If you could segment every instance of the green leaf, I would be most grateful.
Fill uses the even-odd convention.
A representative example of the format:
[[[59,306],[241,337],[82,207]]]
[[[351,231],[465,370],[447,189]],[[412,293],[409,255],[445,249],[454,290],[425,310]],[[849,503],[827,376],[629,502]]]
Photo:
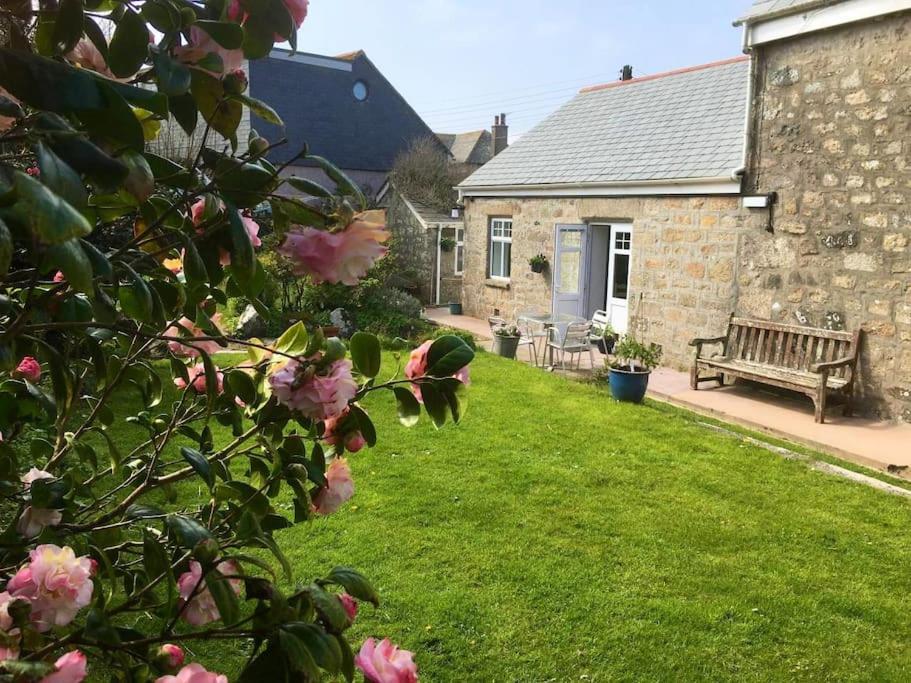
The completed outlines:
[[[69,285],[77,291],[92,295],[94,294],[92,263],[83,249],[79,240],[74,239],[66,242],[50,246],[45,255],[44,264],[49,269],[58,269],[62,271]]]
[[[222,47],[229,50],[241,49],[244,39],[244,29],[237,23],[229,21],[221,22],[222,21],[197,20],[194,25],[204,31],[217,43]]]
[[[213,362],[209,354],[201,349],[197,348],[197,350],[204,366],[207,393],[209,408],[213,407],[218,394],[218,380],[217,371]]]
[[[243,45],[244,56],[249,60],[260,59],[268,56],[272,50],[275,40],[276,31],[267,18],[259,14],[254,14],[248,18],[244,25],[245,33]]]
[[[345,678],[348,683],[352,683],[354,679],[355,668],[354,661],[355,657],[347,640],[340,634],[335,637],[340,649],[342,656],[340,669]]]
[[[157,30],[162,33],[169,33],[180,28],[181,20],[179,11],[172,5],[168,2],[159,2],[155,0],[147,0],[142,6],[140,12],[143,18]]]
[[[145,23],[139,14],[130,9],[126,9],[118,23],[109,47],[109,56],[108,65],[116,77],[123,78],[130,77],[138,71],[148,56],[149,48],[149,34]]]
[[[355,570],[347,567],[334,567],[326,578],[326,581],[342,586],[351,595],[357,599],[372,603],[375,607],[379,607],[379,597],[375,589],[365,577]]]
[[[120,644],[120,638],[118,633],[102,610],[96,607],[91,609],[86,616],[86,622],[83,632],[86,637],[101,644],[111,646],[115,646]]]
[[[81,213],[43,184],[24,173],[16,171],[14,175],[14,185],[18,198],[11,211],[13,215],[29,227],[37,238],[42,242],[49,245],[60,244],[74,238],[84,237],[92,232],[92,226]]]
[[[242,218],[236,208],[228,204],[227,209],[232,246],[231,253],[231,272],[236,279],[241,282],[249,282],[255,274],[256,268],[256,258],[253,245]]]
[[[276,350],[289,355],[296,356],[303,354],[307,350],[309,335],[302,321],[298,321],[284,332],[274,343],[273,348]]]
[[[192,135],[196,129],[198,121],[198,109],[196,102],[191,94],[187,93],[179,96],[172,96],[168,98],[168,106],[170,113],[178,123],[187,135]]]
[[[294,223],[317,227],[325,227],[329,222],[329,218],[318,210],[297,199],[287,198],[271,197],[270,202],[274,211],[277,210],[285,214]]]
[[[128,192],[141,204],[149,198],[155,189],[155,179],[148,162],[141,153],[133,149],[127,149],[118,157],[129,169],[127,178],[124,183],[124,189]]]
[[[301,639],[289,630],[282,628],[279,632],[279,647],[290,667],[293,671],[305,675],[305,680],[320,681],[320,672],[313,657]]]
[[[116,189],[127,175],[126,167],[83,136],[76,135],[72,127],[61,117],[49,112],[41,112],[35,116],[35,129],[48,137],[48,145],[57,155],[76,171],[93,180],[99,191],[110,191]]]
[[[249,406],[256,402],[258,395],[256,385],[250,375],[241,370],[233,370],[226,374],[226,382],[233,393]]]
[[[171,58],[166,50],[155,51],[152,59],[158,84],[159,91],[170,97],[182,95],[188,92],[191,82],[191,74],[189,68],[183,64]],[[150,3],[146,3],[145,7],[148,7]]]
[[[381,347],[379,341],[375,335],[357,331],[351,338],[349,344],[349,350],[354,367],[359,373],[368,378],[373,378],[378,375],[381,365]]]
[[[95,20],[91,16],[83,15],[83,29],[86,36],[96,48],[107,63],[109,57],[108,52],[108,43],[105,35]]]
[[[41,179],[49,188],[75,208],[82,209],[87,205],[88,197],[85,187],[79,175],[41,141],[36,146],[36,154],[41,172]]]
[[[5,277],[9,269],[12,259],[14,246],[11,234],[5,222],[0,219],[0,278]]]
[[[61,0],[58,9],[54,22],[53,40],[57,54],[65,54],[72,50],[82,36],[83,22],[83,5],[82,0]]]
[[[449,377],[471,363],[474,357],[474,353],[462,339],[453,335],[445,335],[434,341],[430,348],[427,358],[427,375],[431,377]]]
[[[228,578],[224,577],[218,569],[214,568],[205,576],[206,586],[210,592],[218,609],[221,619],[225,626],[231,626],[240,619],[240,608],[237,596]]]
[[[143,151],[145,144],[145,135],[141,123],[125,98],[112,86],[113,82],[107,83],[98,83],[97,87],[104,100],[104,108],[79,111],[79,117],[89,132],[94,136],[102,140],[106,141],[116,149],[126,146],[138,153]]]
[[[191,91],[199,112],[215,131],[231,142],[236,147],[236,132],[242,117],[242,106],[239,101],[226,99],[224,89],[221,81],[207,73],[198,69],[192,69],[191,74]]]
[[[93,272],[96,277],[101,277],[108,282],[113,279],[113,269],[112,265],[106,256],[93,245],[85,240],[79,240],[82,249],[89,261]]]
[[[326,591],[318,585],[314,584],[308,588],[308,592],[318,613],[329,625],[334,631],[341,631],[347,626],[348,620],[347,614],[337,596]]]
[[[319,184],[306,178],[295,177],[293,176],[286,179],[286,182],[299,191],[311,196],[315,196],[324,198],[328,198],[332,196],[331,191]]]
[[[284,126],[284,123],[279,115],[269,105],[262,101],[243,94],[232,94],[231,98],[239,101],[247,106],[251,112],[267,122],[277,126]]]
[[[183,235],[184,243],[184,252],[183,261],[184,273],[188,284],[204,283],[208,283],[209,277],[205,264],[201,257],[193,240],[188,235]]]
[[[215,482],[214,475],[208,461],[204,455],[195,449],[187,447],[181,447],[180,451],[182,456],[189,464],[192,468],[205,482],[211,491]]]
[[[400,423],[404,426],[411,427],[417,424],[419,420],[421,409],[420,404],[412,391],[404,387],[394,387],[393,390],[397,404],[397,412]]]
[[[366,443],[370,447],[376,446],[377,438],[376,430],[372,420],[366,412],[356,404],[350,405],[350,412],[351,418],[357,421],[358,428]]]
[[[290,681],[287,660],[281,647],[269,647],[257,655],[241,672],[238,683],[256,683]]]
[[[120,287],[119,298],[121,306],[125,315],[141,322],[151,322],[154,314],[154,303],[150,289],[144,279],[131,267],[125,263],[120,264],[126,270],[131,280],[131,285],[127,287]]]
[[[323,157],[316,155],[307,155],[306,159],[317,164],[336,184],[340,194],[356,198],[362,208],[366,208],[367,204],[366,198],[359,186],[340,169]]]
[[[124,514],[125,519],[141,519],[154,518],[164,516],[164,510],[156,506],[144,504],[133,504],[128,507]]]
[[[171,530],[176,540],[183,548],[192,550],[200,542],[206,540],[214,539],[210,531],[196,520],[184,515],[176,514],[170,514],[166,520],[166,524]]]
[[[335,637],[327,633],[317,624],[298,622],[286,623],[282,628],[291,633],[300,640],[318,666],[332,675],[337,675],[340,671],[342,663],[342,652]]]
[[[425,409],[437,429],[441,428],[446,422],[447,411],[449,407],[448,403],[435,386],[430,383],[421,383],[421,391]]]

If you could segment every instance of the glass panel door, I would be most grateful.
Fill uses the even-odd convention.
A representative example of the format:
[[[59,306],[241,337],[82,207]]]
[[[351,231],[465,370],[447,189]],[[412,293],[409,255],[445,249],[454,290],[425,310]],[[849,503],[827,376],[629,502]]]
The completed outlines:
[[[623,335],[628,331],[628,308],[632,237],[632,225],[611,225],[610,230],[610,252],[608,270],[608,294],[606,304],[606,309],[609,315],[611,324],[615,331]]]
[[[587,238],[587,225],[558,225],[556,233],[556,253],[554,279],[554,312],[558,314],[568,314],[574,316],[583,316],[585,261]]]

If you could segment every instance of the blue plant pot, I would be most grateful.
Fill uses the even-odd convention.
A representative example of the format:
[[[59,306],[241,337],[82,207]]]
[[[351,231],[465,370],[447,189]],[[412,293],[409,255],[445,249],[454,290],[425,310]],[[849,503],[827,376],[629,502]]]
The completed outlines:
[[[451,315],[462,315],[463,308],[461,303],[449,303],[449,311]]]
[[[618,370],[611,368],[609,372],[609,384],[612,397],[618,401],[636,403],[642,403],[646,393],[650,372]]]

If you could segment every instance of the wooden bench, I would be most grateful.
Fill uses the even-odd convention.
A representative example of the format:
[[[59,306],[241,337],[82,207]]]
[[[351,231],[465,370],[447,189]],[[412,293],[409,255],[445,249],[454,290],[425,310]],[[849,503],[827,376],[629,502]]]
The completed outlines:
[[[831,398],[844,402],[844,415],[852,415],[856,369],[860,343],[860,331],[852,332],[826,330],[732,316],[725,336],[708,339],[695,339],[689,344],[696,348],[695,360],[690,377],[691,388],[697,391],[701,382],[714,381],[723,386],[725,376],[739,378],[800,392],[810,397],[814,402],[816,423],[824,423],[827,400]],[[720,345],[721,353],[709,356],[703,355],[703,346]],[[701,376],[701,372],[711,372],[711,376]]]

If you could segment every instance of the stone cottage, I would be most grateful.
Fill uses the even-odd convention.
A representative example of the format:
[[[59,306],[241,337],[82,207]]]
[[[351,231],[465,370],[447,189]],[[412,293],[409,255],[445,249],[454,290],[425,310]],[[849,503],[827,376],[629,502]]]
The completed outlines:
[[[609,311],[614,327],[663,345],[666,362],[682,369],[690,364],[689,338],[722,334],[730,313],[823,327],[865,330],[861,376],[867,412],[911,420],[911,182],[908,139],[911,114],[911,0],[761,0],[741,20],[747,57],[586,89],[459,186],[466,209],[464,303],[468,313],[482,317],[498,312],[511,317],[526,309],[553,310],[588,317],[598,308]],[[548,258],[549,268],[541,275],[530,272],[527,259],[540,252]]]

